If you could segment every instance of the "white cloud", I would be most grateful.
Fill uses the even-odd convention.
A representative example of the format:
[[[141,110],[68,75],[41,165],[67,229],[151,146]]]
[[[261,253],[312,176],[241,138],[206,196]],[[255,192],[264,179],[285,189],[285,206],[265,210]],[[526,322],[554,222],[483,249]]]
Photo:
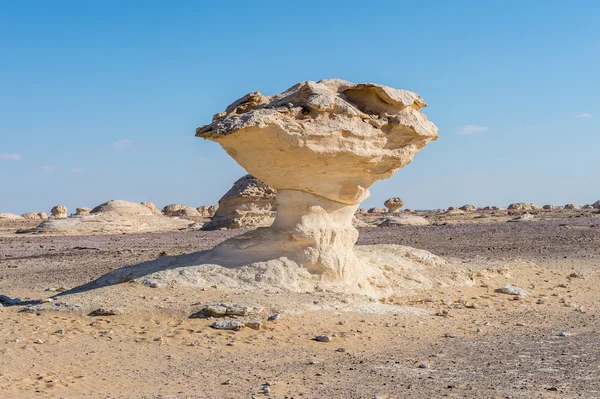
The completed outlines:
[[[13,153],[11,154],[0,154],[0,160],[14,161],[18,161],[21,160],[21,156],[19,154]]]
[[[468,135],[475,134],[487,131],[488,127],[486,126],[470,125],[466,125],[459,128],[454,129],[457,134],[462,135]]]
[[[41,166],[40,169],[47,172],[53,172],[55,171],[55,167],[54,166],[44,165],[45,166]]]
[[[575,114],[573,115],[577,118],[590,118],[593,116],[589,113],[577,113],[579,114]]]
[[[85,171],[81,168],[75,167],[77,168],[72,168],[71,171],[73,173],[82,173]]]
[[[133,147],[133,142],[132,140],[122,139],[124,140],[119,140],[113,143],[113,148],[117,150],[127,150]]]

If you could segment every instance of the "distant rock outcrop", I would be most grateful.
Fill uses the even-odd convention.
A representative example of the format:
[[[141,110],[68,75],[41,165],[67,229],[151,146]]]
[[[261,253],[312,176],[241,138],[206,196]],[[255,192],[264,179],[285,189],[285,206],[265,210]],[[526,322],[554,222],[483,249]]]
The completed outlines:
[[[552,210],[556,209],[555,205],[547,204],[542,207],[545,210]]]
[[[513,203],[508,206],[508,210],[530,210],[532,209],[531,204],[525,203]]]
[[[55,218],[66,218],[67,216],[67,207],[63,205],[56,205],[58,206],[54,206],[51,210],[51,215]]]
[[[81,216],[85,215],[89,215],[91,211],[91,208],[85,207],[78,207],[80,208],[76,208],[76,215]]]
[[[474,205],[468,204],[458,208],[461,210],[467,212],[471,212],[476,211],[477,208]]]
[[[421,226],[430,225],[430,222],[426,219],[422,217],[414,215],[398,215],[400,216],[389,217],[382,221],[378,226],[381,227],[409,226]]]
[[[47,214],[43,212],[28,212],[21,215],[24,219],[36,220],[39,219],[45,219],[47,218]]]
[[[591,205],[596,209],[600,209],[600,200],[597,201]]]
[[[151,210],[152,213],[156,215],[161,216],[163,215],[159,209],[157,208],[153,202],[149,202],[143,201],[145,202],[141,202],[141,204]]]
[[[0,219],[7,220],[19,220],[24,219],[23,216],[17,215],[18,214],[6,213],[0,213]]]
[[[162,213],[166,215],[167,216],[178,216],[175,213],[182,210],[186,208],[186,205],[180,204],[169,204],[162,209]]]
[[[375,207],[373,208],[368,209],[368,214],[382,214],[386,213],[386,209],[384,208]]]
[[[389,213],[395,213],[399,212],[400,208],[404,205],[404,201],[401,199],[397,197],[392,197],[385,201],[384,205],[388,208]]]
[[[578,210],[582,208],[578,205],[574,204],[566,204],[564,207],[564,209],[571,210]]]
[[[275,218],[277,206],[276,197],[277,192],[260,180],[250,175],[245,175],[234,183],[232,187],[219,201],[219,206],[214,215],[212,220],[204,229],[212,229],[227,228],[234,229],[247,229],[270,226]]]

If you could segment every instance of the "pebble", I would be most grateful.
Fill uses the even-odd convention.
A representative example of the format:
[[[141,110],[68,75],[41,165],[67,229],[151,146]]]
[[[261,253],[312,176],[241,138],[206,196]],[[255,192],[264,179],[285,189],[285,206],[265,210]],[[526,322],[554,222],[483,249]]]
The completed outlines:
[[[336,352],[343,353],[345,352],[345,348],[340,348],[336,349]]]
[[[525,323],[519,322],[518,322],[514,325],[521,327],[526,326]]]
[[[569,332],[568,332],[562,331],[564,332],[561,332],[557,335],[560,337],[567,337],[573,335]]]
[[[457,337],[456,334],[450,333],[445,333],[444,336],[446,338],[455,338]]]
[[[112,316],[119,315],[123,312],[121,310],[114,308],[99,308],[89,313],[89,316]]]
[[[55,334],[61,335],[64,335],[65,333],[65,331],[61,329],[57,330],[56,329]]]
[[[333,337],[329,335],[317,335],[315,338],[316,341],[321,342],[331,342],[333,339]]]
[[[431,368],[430,367],[430,365],[426,363],[423,363],[419,364],[418,368],[425,369]]]
[[[262,322],[256,321],[251,321],[253,322],[248,322],[244,325],[247,327],[254,330],[260,330],[262,327]]]
[[[514,286],[509,283],[506,283],[506,285],[498,290],[498,292],[504,293],[504,294],[520,296],[522,297],[525,296],[525,289]]]
[[[53,299],[51,298],[44,298],[40,300],[40,303],[49,303],[53,301]]]
[[[41,339],[37,339],[35,342],[35,344],[43,344],[44,343]]]

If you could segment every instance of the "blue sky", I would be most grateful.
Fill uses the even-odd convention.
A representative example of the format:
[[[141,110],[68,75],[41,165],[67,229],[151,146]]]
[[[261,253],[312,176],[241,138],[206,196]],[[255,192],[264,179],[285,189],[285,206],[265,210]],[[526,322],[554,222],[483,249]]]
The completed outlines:
[[[111,199],[154,202],[159,206],[177,202],[195,206],[215,203],[244,172],[218,145],[192,136],[197,126],[210,122],[212,115],[251,90],[273,95],[300,81],[336,77],[356,82],[374,82],[418,92],[430,105],[424,110],[440,130],[440,138],[418,154],[412,164],[371,188],[373,195],[363,206],[380,206],[389,196],[401,196],[410,208],[434,208],[471,203],[478,205],[503,205],[519,201],[560,204],[593,202],[600,199],[598,164],[600,152],[600,28],[600,1],[433,1],[422,2],[306,1],[298,2],[266,1],[204,2],[200,1],[0,2],[0,212],[48,211],[53,205],[93,206]]]

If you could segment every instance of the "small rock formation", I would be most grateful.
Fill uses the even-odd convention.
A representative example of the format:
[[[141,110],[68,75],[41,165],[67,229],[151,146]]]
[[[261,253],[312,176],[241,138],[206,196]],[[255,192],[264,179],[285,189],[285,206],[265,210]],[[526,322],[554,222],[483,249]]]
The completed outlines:
[[[80,208],[76,208],[76,215],[79,216],[88,215],[90,214],[91,208],[85,207],[78,207]]]
[[[63,205],[56,205],[58,206],[54,206],[51,210],[51,215],[55,218],[66,218],[67,216],[67,207]]]
[[[28,232],[59,234],[109,234],[143,232],[169,231],[187,228],[191,223],[191,221],[180,219],[172,219],[161,214],[157,215],[150,207],[132,202],[119,200],[111,200],[92,209],[88,215],[74,215],[68,218],[50,219],[42,222],[34,229]]]
[[[299,83],[279,95],[265,96],[258,92],[250,93],[231,104],[225,111],[214,116],[212,123],[197,129],[196,136],[217,142],[247,171],[277,191],[278,212],[272,226],[252,231],[225,241],[209,252],[204,261],[230,267],[241,266],[285,257],[324,281],[335,282],[345,281],[356,284],[370,272],[361,266],[353,250],[358,234],[351,222],[358,205],[370,195],[368,188],[376,181],[391,177],[396,171],[410,163],[415,155],[430,141],[438,138],[437,127],[419,110],[426,105],[418,94],[371,83],[357,84],[335,79],[316,82],[310,81]]]
[[[535,203],[531,203],[530,205],[530,209],[533,210],[541,210],[542,208],[536,204]]]
[[[375,207],[373,208],[368,209],[367,213],[370,214],[382,214],[386,213],[386,209],[382,208]]]
[[[218,209],[218,206],[201,206],[197,208],[196,208],[202,217],[210,218],[213,217]]]
[[[382,221],[378,226],[381,227],[411,226],[421,226],[430,225],[430,222],[426,219],[420,216],[414,215],[398,215],[400,216],[389,217]]]
[[[594,206],[590,204],[587,204],[583,206],[582,209],[594,209]]]
[[[384,206],[388,207],[388,212],[391,213],[395,213],[399,212],[400,208],[404,205],[404,201],[401,199],[397,197],[392,197],[385,201]]]
[[[156,215],[161,216],[163,215],[159,209],[157,208],[153,202],[149,202],[143,201],[145,202],[141,202],[141,205],[146,207],[151,210],[152,213]]]
[[[597,201],[591,205],[596,209],[600,209],[600,200]]]
[[[547,204],[542,207],[545,210],[554,210],[556,207],[555,206],[550,204]]]
[[[28,212],[21,215],[24,219],[36,220],[39,219],[46,219],[47,217],[47,215],[43,212]]]
[[[195,208],[186,206],[185,208],[176,210],[171,212],[168,216],[177,217],[181,217],[185,218],[188,217],[197,218],[202,217],[202,216],[199,211]]]
[[[578,205],[574,204],[568,204],[564,206],[564,209],[573,210],[578,210],[582,208]]]
[[[467,212],[471,212],[476,211],[477,208],[474,205],[468,204],[458,208],[461,210]]]
[[[232,187],[219,201],[219,206],[211,222],[204,228],[210,230],[222,228],[239,229],[249,229],[269,226],[273,223],[277,210],[276,191],[258,179],[250,175],[245,175],[234,183]]]
[[[534,219],[534,216],[529,213],[526,212],[520,216],[512,219],[507,222],[521,222],[530,221]]]
[[[513,203],[508,206],[508,210],[531,210],[531,205],[527,203]]]
[[[186,206],[182,204],[171,204],[166,206],[162,209],[162,213],[166,215],[167,216],[178,216],[174,213],[185,209],[186,209]]]
[[[18,214],[6,213],[0,213],[0,219],[7,220],[19,220],[23,219],[23,216],[17,215]]]

